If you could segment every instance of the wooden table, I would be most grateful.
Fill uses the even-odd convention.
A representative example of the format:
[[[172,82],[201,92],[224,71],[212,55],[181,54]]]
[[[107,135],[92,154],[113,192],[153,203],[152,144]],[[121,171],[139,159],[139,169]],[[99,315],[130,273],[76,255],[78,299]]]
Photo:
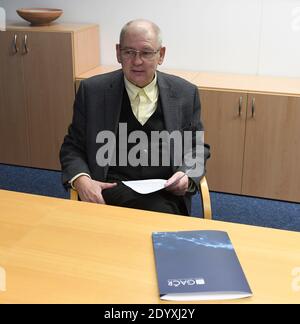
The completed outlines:
[[[6,270],[6,292],[0,292],[0,303],[156,303],[166,303],[160,301],[158,291],[151,237],[152,231],[199,230],[223,230],[228,232],[254,294],[251,298],[233,301],[233,303],[300,303],[300,291],[292,289],[292,285],[300,286],[300,270],[296,278],[291,274],[300,267],[300,233],[276,230],[264,228],[142,211],[18,193],[0,190],[0,266]]]

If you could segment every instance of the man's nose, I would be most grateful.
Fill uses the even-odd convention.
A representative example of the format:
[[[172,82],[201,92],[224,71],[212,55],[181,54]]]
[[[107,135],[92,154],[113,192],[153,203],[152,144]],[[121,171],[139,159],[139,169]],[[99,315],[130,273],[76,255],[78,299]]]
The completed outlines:
[[[137,53],[135,53],[135,57],[133,58],[133,62],[135,65],[139,65],[143,63],[143,61],[141,57],[139,52]]]

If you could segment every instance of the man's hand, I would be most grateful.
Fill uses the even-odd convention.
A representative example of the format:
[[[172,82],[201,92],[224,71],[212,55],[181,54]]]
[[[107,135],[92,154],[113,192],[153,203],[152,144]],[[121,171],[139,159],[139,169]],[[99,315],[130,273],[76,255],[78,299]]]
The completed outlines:
[[[188,189],[189,183],[189,179],[187,175],[185,175],[185,173],[181,171],[177,171],[172,177],[168,179],[165,185],[167,191],[168,191],[178,196],[184,196]]]
[[[102,195],[102,190],[107,189],[113,188],[118,184],[116,183],[109,183],[101,182],[93,180],[86,176],[80,176],[79,178],[75,180],[73,185],[78,192],[79,196],[82,201],[96,203],[101,204],[105,204],[105,202]]]

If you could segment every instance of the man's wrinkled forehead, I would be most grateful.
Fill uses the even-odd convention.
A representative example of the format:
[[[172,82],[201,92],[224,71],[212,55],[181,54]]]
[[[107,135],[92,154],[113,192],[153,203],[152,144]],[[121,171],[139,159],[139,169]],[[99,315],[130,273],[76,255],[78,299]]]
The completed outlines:
[[[159,28],[155,29],[155,25],[152,23],[148,21],[141,20],[137,20],[131,22],[124,26],[120,35],[120,43],[121,45],[125,45],[124,43],[129,40],[132,41],[139,41],[143,42],[143,41],[151,43],[156,47],[161,45],[159,40],[160,36]]]
[[[133,28],[127,30],[122,40],[122,46],[126,46],[130,45],[127,43],[138,43],[147,45],[151,45],[156,48],[158,41],[156,35],[153,30],[144,28]]]

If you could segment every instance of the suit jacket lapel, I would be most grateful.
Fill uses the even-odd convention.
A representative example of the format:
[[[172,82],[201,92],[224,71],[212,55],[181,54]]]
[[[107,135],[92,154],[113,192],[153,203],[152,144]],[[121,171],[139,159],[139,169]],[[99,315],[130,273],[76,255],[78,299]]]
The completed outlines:
[[[104,125],[103,129],[113,132],[116,136],[117,133],[119,120],[122,106],[124,87],[124,83],[123,74],[121,70],[120,70],[112,81],[108,86],[105,91],[105,105],[103,117],[104,119]],[[102,169],[103,174],[103,178],[106,179],[109,167],[108,165]]]
[[[172,132],[172,131],[180,128],[180,106],[178,102],[176,93],[174,92],[163,74],[158,71],[157,73],[159,92],[164,118],[166,129],[168,132]]]
[[[119,72],[106,89],[105,94],[105,108],[104,121],[105,125],[104,129],[112,131],[116,134],[122,106],[123,95],[124,89],[124,78],[123,74],[120,69]]]

